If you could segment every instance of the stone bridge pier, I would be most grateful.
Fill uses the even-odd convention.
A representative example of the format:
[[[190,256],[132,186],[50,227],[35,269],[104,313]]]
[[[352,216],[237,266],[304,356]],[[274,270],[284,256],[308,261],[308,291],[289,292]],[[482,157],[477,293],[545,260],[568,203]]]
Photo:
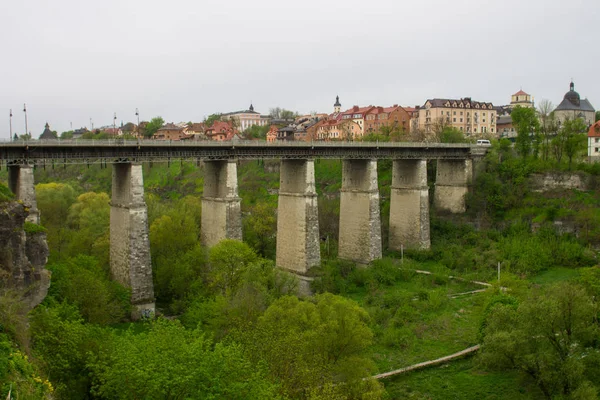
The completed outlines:
[[[343,161],[342,176],[342,183],[340,199],[339,245],[338,254],[339,258],[350,260],[362,264],[367,264],[374,260],[382,257],[382,246],[379,196],[377,174],[377,160],[348,159]]]
[[[473,174],[472,159],[448,160],[439,159],[437,162],[437,171],[435,188],[434,203],[437,210],[455,213],[464,213],[466,209],[465,197],[468,192],[469,185],[471,184]]]
[[[33,223],[38,224],[40,223],[40,215],[37,206],[36,195],[34,181],[34,170],[32,165],[13,165],[8,167],[8,178],[9,188],[15,195],[16,199],[22,201],[25,207],[29,208],[29,213],[26,220]]]
[[[298,276],[300,281],[299,294],[310,294],[309,286],[311,278],[307,276],[309,269],[314,266],[320,265],[320,250],[317,195],[315,185],[314,160],[291,160],[283,159],[280,165],[280,185],[278,203],[276,255],[276,265],[280,268],[291,272]]]
[[[242,240],[241,200],[238,195],[237,164],[235,160],[204,161],[204,188],[202,200],[201,231],[201,244],[211,248],[223,239],[231,239]]]
[[[112,185],[112,194],[110,214],[110,261],[111,273],[114,279],[125,286],[131,288],[132,318],[136,319],[153,316],[155,311],[155,302],[152,277],[148,224],[147,208],[144,198],[144,193],[142,167],[140,164],[126,163],[113,164]]]
[[[393,160],[390,208],[389,235],[389,248],[398,251],[402,248],[429,249],[430,244],[429,194],[427,182],[427,161],[423,159],[415,160]]]

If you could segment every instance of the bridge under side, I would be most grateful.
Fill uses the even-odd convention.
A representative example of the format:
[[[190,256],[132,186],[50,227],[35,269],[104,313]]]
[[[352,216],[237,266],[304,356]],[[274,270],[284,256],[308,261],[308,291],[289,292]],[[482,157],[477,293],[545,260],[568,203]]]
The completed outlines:
[[[110,260],[111,274],[116,281],[131,289],[132,319],[139,319],[145,317],[152,317],[155,312],[155,303],[150,252],[147,208],[144,197],[142,166],[138,164],[114,164],[112,178],[112,194],[110,216]]]
[[[426,249],[430,248],[429,192],[427,182],[427,160],[394,160],[393,163],[390,207],[389,240],[389,248],[398,251],[402,248]]]
[[[201,244],[210,248],[223,239],[231,239],[242,240],[241,200],[238,194],[237,163],[233,160],[208,161],[204,163],[204,188],[202,200],[201,231]]]

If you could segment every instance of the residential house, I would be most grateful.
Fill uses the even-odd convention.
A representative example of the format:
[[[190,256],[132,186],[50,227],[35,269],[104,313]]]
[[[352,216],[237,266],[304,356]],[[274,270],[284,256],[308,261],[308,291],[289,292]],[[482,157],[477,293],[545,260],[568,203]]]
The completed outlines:
[[[277,140],[280,141],[284,141],[282,140],[289,141],[293,141],[294,137],[295,127],[291,126],[288,126],[278,129],[277,134]]]
[[[439,99],[441,98],[428,99],[423,106],[419,108],[418,125],[418,129],[423,130],[426,135],[433,134],[436,129],[441,126],[450,126],[460,130],[468,137],[481,137],[496,134],[496,124],[497,112],[492,103],[473,101],[470,97],[458,99]]]
[[[231,140],[235,138],[240,139],[238,132],[234,125],[232,121],[214,121],[211,127],[205,129],[205,136],[211,140],[220,141],[227,141]]]
[[[157,130],[152,139],[161,140],[171,140],[176,141],[188,139],[191,137],[186,134],[184,127],[179,126],[172,123],[168,123],[163,126]]]
[[[396,104],[391,107],[384,108],[382,107],[374,107],[366,113],[364,132],[367,134],[377,132],[383,127],[398,128],[407,132],[410,130],[410,121],[412,112],[408,111],[404,108]]]
[[[600,120],[590,126],[588,133],[588,160],[591,162],[600,162]]]
[[[554,111],[554,115],[559,126],[567,119],[574,119],[579,118],[583,120],[589,128],[595,122],[595,109],[587,99],[581,99],[579,94],[574,89],[574,83],[570,82],[570,89],[564,96],[562,101]]]
[[[234,122],[236,128],[241,132],[245,131],[249,127],[254,125],[263,126],[269,125],[271,117],[270,116],[262,115],[254,110],[253,104],[250,104],[249,110],[244,110],[226,113],[221,115],[221,119],[224,121],[230,120]]]
[[[354,139],[361,138],[365,132],[364,128],[366,115],[375,108],[374,106],[360,107],[356,105],[352,108],[347,110],[341,113],[341,119],[345,121],[351,121],[356,124],[346,124],[342,126],[350,129],[350,132],[347,133],[347,139]]]

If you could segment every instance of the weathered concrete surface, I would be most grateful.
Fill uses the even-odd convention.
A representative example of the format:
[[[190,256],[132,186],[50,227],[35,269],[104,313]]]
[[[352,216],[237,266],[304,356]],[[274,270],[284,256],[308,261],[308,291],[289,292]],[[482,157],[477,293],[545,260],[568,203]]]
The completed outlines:
[[[453,213],[464,213],[466,210],[466,205],[465,198],[472,180],[473,173],[472,160],[468,159],[460,160],[443,160],[441,159],[437,161],[437,170],[434,199],[436,209]]]
[[[593,190],[590,180],[590,176],[584,173],[574,173],[552,172],[540,174],[532,174],[529,179],[529,184],[533,191],[542,192],[556,190],[572,190],[572,189],[584,191]]]
[[[393,250],[401,250],[401,247],[419,249],[430,249],[430,243],[429,193],[427,182],[427,160],[394,160],[393,163],[390,208],[389,239],[389,248]]]
[[[204,161],[204,190],[202,200],[201,233],[201,244],[210,248],[223,239],[231,239],[242,240],[241,200],[238,195],[237,164],[235,160],[221,161]]]
[[[24,225],[28,212],[24,204],[14,201],[0,203],[0,287],[6,289],[13,289],[20,295],[29,310],[36,306],[46,297],[50,283],[50,272],[45,267],[49,253],[45,232],[25,232]]]
[[[112,189],[110,220],[110,255],[111,273],[114,279],[125,286],[131,288],[132,318],[137,320],[141,317],[154,315],[155,309],[148,227],[147,207],[144,200],[144,195],[142,166],[138,164],[113,164]]]
[[[276,265],[285,270],[293,272],[298,275],[306,275],[311,267],[320,265],[320,254],[317,195],[315,189],[314,160],[282,160],[280,170],[280,186],[278,204],[276,257]]]
[[[377,162],[373,160],[343,160],[342,185],[340,196],[340,220],[338,257],[360,263],[367,264],[375,259],[381,258],[382,252],[380,210],[377,174]]]
[[[28,209],[27,221],[37,224],[40,224],[40,215],[37,206],[34,178],[34,171],[32,166],[28,165],[21,165],[19,166],[11,166],[8,168],[9,172],[9,187],[14,194],[17,200],[21,200],[26,208]]]

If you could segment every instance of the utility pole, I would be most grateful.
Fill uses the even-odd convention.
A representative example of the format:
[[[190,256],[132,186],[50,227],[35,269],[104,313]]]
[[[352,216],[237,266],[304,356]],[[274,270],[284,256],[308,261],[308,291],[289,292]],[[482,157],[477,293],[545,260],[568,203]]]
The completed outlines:
[[[26,104],[24,103],[23,111],[25,116],[25,133],[27,136],[28,132],[28,128],[27,113]]]
[[[13,135],[12,130],[12,119],[13,115],[12,113],[12,109],[10,109],[9,113],[9,117],[10,133],[9,140],[12,140]]]

